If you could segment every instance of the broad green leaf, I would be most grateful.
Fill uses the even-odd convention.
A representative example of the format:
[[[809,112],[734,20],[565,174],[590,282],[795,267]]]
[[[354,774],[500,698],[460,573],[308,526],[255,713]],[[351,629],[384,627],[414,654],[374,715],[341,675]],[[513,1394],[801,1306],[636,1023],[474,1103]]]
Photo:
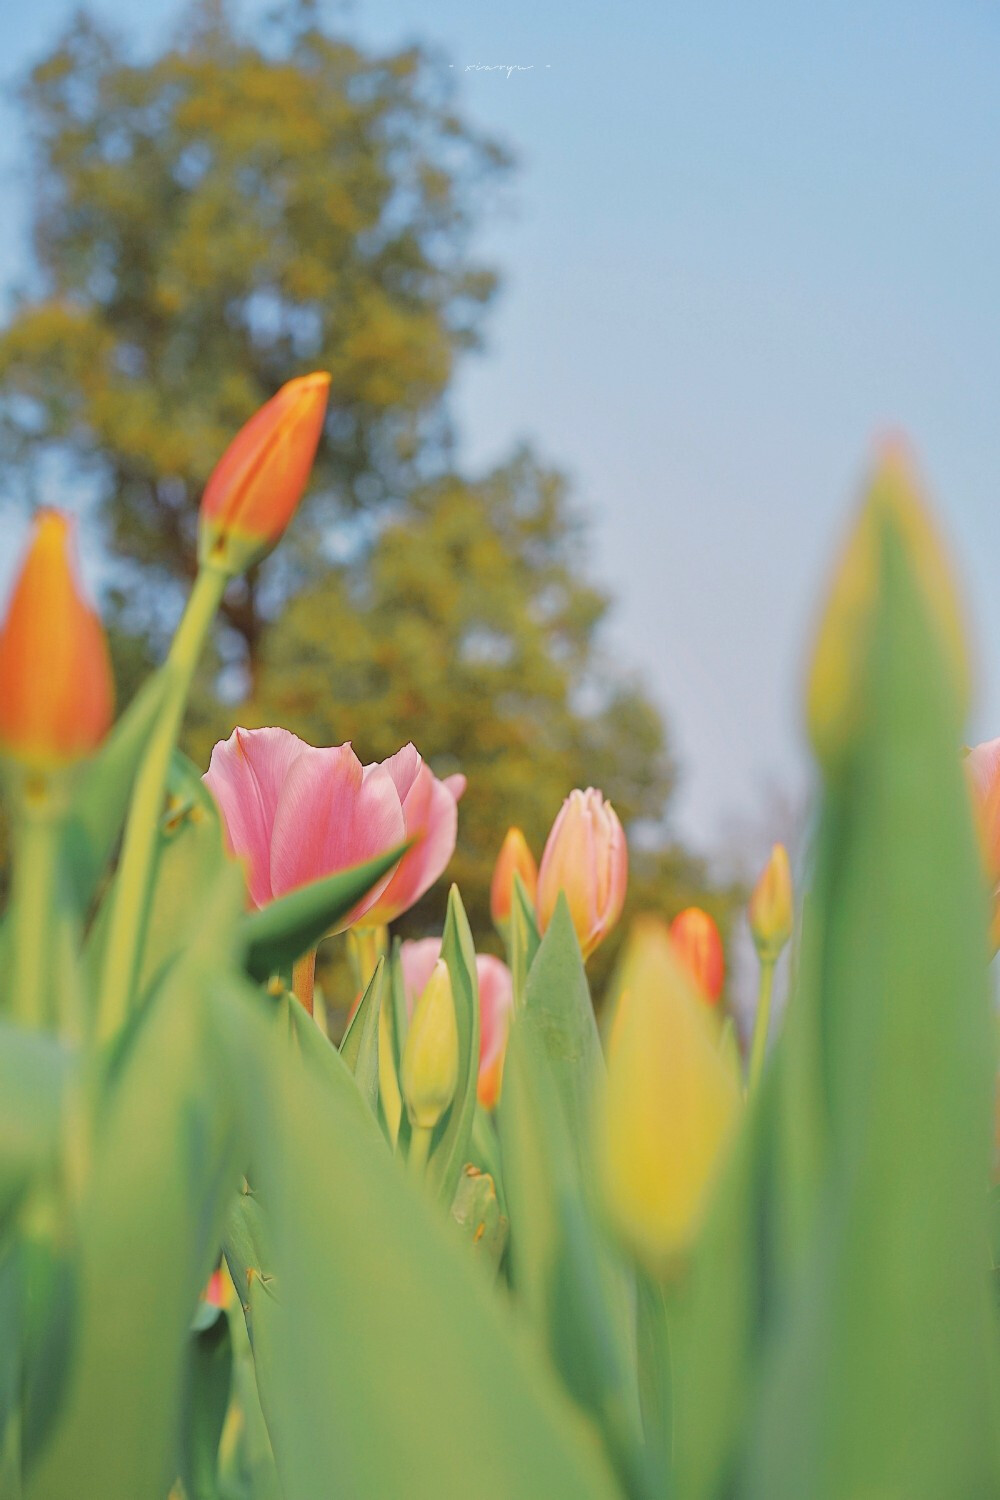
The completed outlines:
[[[296,889],[245,917],[242,930],[244,965],[251,978],[263,982],[273,974],[289,970],[293,962],[314,947],[328,931],[350,913],[382,876],[398,862],[408,845],[401,845],[374,859]]]
[[[0,1228],[24,1187],[54,1165],[60,1144],[67,1090],[76,1064],[72,1053],[50,1034],[26,1030],[0,1020]]]
[[[600,1041],[582,957],[564,894],[560,895],[552,920],[541,942],[527,978],[523,1005],[516,1016],[523,1033],[535,1039],[546,1057],[582,1173],[587,1175],[591,1143],[591,1115],[595,1091],[605,1071]]]
[[[757,1410],[748,1424],[747,1494],[757,1500],[807,1494],[817,1500],[864,1494],[906,1495],[908,1500],[1000,1493],[997,1344],[985,1334],[991,1314],[985,1246],[994,1053],[986,970],[984,892],[960,759],[961,723],[949,651],[899,525],[876,510],[876,598],[850,698],[851,716],[831,757],[818,867],[826,871],[822,959],[794,1003],[811,1009],[821,1046],[822,1172],[813,1210],[796,1236],[801,1259],[766,1362]]]
[[[477,972],[472,937],[457,886],[451,886],[440,955],[448,967],[457,1021],[459,1057],[458,1076],[454,1100],[434,1141],[427,1169],[427,1182],[439,1195],[446,1206],[451,1203],[462,1169],[468,1161],[473,1123],[476,1108],[480,1042],[480,1022]]]
[[[234,867],[216,885],[188,952],[159,986],[130,1035],[127,1051],[119,1058],[105,1106],[95,1124],[91,1171],[80,1202],[79,1259],[80,1313],[65,1409],[25,1489],[31,1500],[63,1500],[69,1493],[83,1500],[164,1495],[169,1487],[175,1456],[187,1330],[216,1256],[229,1201],[238,1181],[238,1164],[250,1154],[240,1138],[233,1091],[219,1086],[222,1066],[212,1015],[217,971],[210,966],[210,954],[233,932],[243,903],[242,880]]]
[[[412,1500],[461,1494],[471,1487],[485,1495],[517,1496],[519,1500],[584,1500],[618,1494],[595,1439],[525,1344],[449,1225],[394,1161],[357,1110],[357,1091],[346,1067],[325,1086],[315,1070],[290,1057],[277,1069],[262,1044],[261,1063],[275,1107],[272,1119],[256,1120],[262,1198],[272,1205],[280,1317],[274,1323],[278,1402],[271,1433],[287,1500],[313,1500],[331,1489],[360,1500],[405,1494]],[[248,1079],[249,1101],[256,1103],[264,1081]],[[378,1392],[378,1430],[372,1429],[372,1392]]]
[[[179,1453],[179,1474],[189,1500],[219,1500],[219,1445],[230,1400],[233,1369],[233,1355],[229,1318],[223,1310],[216,1308],[214,1317],[198,1320],[189,1337]]]
[[[505,1186],[512,1229],[510,1253],[512,1282],[567,1388],[601,1426],[613,1461],[630,1493],[652,1494],[653,1477],[645,1462],[639,1411],[634,1338],[635,1288],[595,1216],[590,1200],[590,1184],[580,1170],[581,1149],[570,1140],[566,1117],[542,1034],[524,1023],[526,1010],[516,1014],[508,1047],[499,1115]],[[588,1117],[585,1151],[590,1150],[592,1128]]]

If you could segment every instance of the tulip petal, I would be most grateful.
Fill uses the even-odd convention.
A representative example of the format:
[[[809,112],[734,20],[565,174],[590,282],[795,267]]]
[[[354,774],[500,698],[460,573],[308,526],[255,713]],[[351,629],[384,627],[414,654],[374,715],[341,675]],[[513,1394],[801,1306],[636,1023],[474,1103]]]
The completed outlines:
[[[376,768],[367,776],[349,744],[319,749],[305,745],[285,778],[274,821],[270,857],[271,886],[276,895],[376,856],[404,838],[405,828],[401,803],[390,775]],[[359,904],[342,925],[346,927],[367,911],[385,886],[385,880]]]
[[[429,981],[432,972],[441,952],[441,939],[436,936],[418,940],[409,940],[402,943],[400,949],[400,960],[402,967],[407,1015],[411,1018],[417,1000]]]
[[[255,730],[235,729],[227,741],[216,743],[204,780],[220,809],[231,851],[247,862],[250,895],[257,907],[266,904],[277,893],[272,887],[270,869],[271,838],[277,806],[286,776],[300,752],[312,748],[286,729],[270,727]]]
[[[425,764],[421,764],[404,802],[407,837],[420,840],[406,854],[370,916],[373,921],[388,923],[415,904],[444,871],[454,850],[457,834],[457,805],[454,797],[443,782],[439,781]]]

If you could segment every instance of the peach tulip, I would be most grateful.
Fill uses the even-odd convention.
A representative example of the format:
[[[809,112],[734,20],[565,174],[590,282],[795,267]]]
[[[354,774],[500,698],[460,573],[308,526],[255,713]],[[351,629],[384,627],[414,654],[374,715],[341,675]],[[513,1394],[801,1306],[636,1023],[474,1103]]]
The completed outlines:
[[[565,893],[573,923],[584,958],[588,957],[616,925],[622,913],[626,891],[628,864],[627,847],[623,828],[610,803],[594,788],[573,791],[565,801],[550,832],[539,868],[536,909],[540,929],[544,932],[552,919],[560,892]]]
[[[46,770],[70,763],[96,750],[110,726],[113,710],[113,683],[107,646],[100,619],[81,592],[77,581],[70,518],[51,509],[36,515],[29,548],[14,586],[0,634],[0,747],[27,764]]]
[[[317,372],[290,380],[250,418],[229,445],[206,484],[200,508],[199,560],[234,574],[240,572],[269,551],[279,539],[295,511],[309,477],[322,430],[331,378],[326,372]]]
[[[477,1090],[479,1101],[485,1109],[492,1109],[498,1100],[513,1000],[512,979],[507,965],[493,955],[477,955],[476,962],[480,1012],[480,1053]],[[412,1015],[417,1000],[427,985],[441,952],[441,939],[433,938],[403,942],[400,952],[408,1014]]]
[[[439,781],[413,746],[409,743],[382,763],[365,767],[365,777],[388,775],[395,787],[403,811],[406,839],[417,840],[403,857],[390,881],[374,904],[365,914],[365,925],[386,925],[414,905],[444,871],[453,853],[457,835],[457,804],[465,789],[467,779],[459,773]]]
[[[404,810],[392,776],[382,768],[364,768],[349,744],[317,749],[283,728],[236,729],[228,740],[216,744],[204,779],[221,811],[231,851],[245,861],[250,898],[258,907],[297,887],[375,857],[402,842],[405,836]],[[368,911],[383,892],[391,876],[385,876],[341,925],[347,927]]]
[[[723,986],[725,970],[723,947],[717,926],[709,914],[697,907],[688,907],[676,916],[670,926],[670,936],[675,954],[695,983],[700,994],[711,1005],[719,1000]]]

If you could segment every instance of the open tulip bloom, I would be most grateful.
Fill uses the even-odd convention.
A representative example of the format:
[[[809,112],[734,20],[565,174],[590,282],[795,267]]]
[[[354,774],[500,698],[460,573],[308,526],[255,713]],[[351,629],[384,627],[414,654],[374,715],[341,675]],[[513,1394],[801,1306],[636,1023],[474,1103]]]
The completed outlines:
[[[115,723],[104,629],[77,581],[66,517],[40,516],[0,630],[0,773],[13,858],[0,942],[0,1494],[30,1500],[162,1500],[165,1495],[429,1500],[474,1492],[489,1500],[987,1500],[1000,1494],[1000,1190],[990,1185],[998,1034],[987,966],[988,895],[1000,881],[999,742],[959,757],[969,680],[957,593],[928,513],[898,451],[879,466],[828,593],[808,678],[805,713],[823,787],[799,905],[786,852],[776,847],[748,905],[759,970],[758,1008],[741,1050],[724,1008],[721,938],[706,913],[690,908],[671,933],[658,913],[635,923],[596,1017],[584,962],[621,922],[629,873],[625,829],[601,791],[574,789],[554,820],[537,875],[526,839],[512,830],[497,861],[490,905],[509,963],[477,952],[460,891],[451,886],[441,937],[406,943],[386,931],[444,875],[455,848],[464,777],[437,778],[412,745],[366,765],[350,744],[315,748],[283,728],[236,729],[200,769],[176,749],[191,680],[228,579],[275,544],[294,514],[322,431],[329,380],[322,372],[293,380],[245,425],[221,459],[204,497],[199,571],[167,659]],[[312,1005],[316,944],[343,930],[359,998],[338,1044]],[[771,983],[780,957],[791,995],[770,1026]]]

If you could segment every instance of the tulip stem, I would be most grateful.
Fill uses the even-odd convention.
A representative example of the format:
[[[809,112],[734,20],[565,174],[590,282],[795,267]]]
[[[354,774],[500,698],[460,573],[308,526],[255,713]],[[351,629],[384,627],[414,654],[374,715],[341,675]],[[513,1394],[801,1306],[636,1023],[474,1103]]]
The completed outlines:
[[[408,1167],[414,1176],[422,1178],[425,1173],[429,1157],[430,1147],[433,1132],[432,1128],[413,1124],[411,1128],[411,1137],[408,1158]]]
[[[774,958],[761,958],[758,996],[748,1074],[748,1088],[751,1093],[756,1090],[763,1071],[766,1054],[774,976],[775,962]]]
[[[15,950],[14,963],[13,1012],[25,1026],[41,1029],[52,1021],[50,1002],[51,956],[53,941],[53,909],[59,841],[59,822],[47,786],[40,790],[26,793],[21,805],[13,880],[13,901]]]
[[[294,963],[292,975],[292,987],[294,995],[301,1003],[309,1015],[314,1015],[315,972],[317,949],[312,949]]]
[[[230,575],[210,565],[201,565],[163,669],[169,678],[160,714],[151,735],[133,787],[118,868],[98,1004],[97,1035],[102,1042],[113,1036],[127,1018],[142,950],[157,849],[157,837],[171,760],[179,733],[193,676],[206,638]]]

